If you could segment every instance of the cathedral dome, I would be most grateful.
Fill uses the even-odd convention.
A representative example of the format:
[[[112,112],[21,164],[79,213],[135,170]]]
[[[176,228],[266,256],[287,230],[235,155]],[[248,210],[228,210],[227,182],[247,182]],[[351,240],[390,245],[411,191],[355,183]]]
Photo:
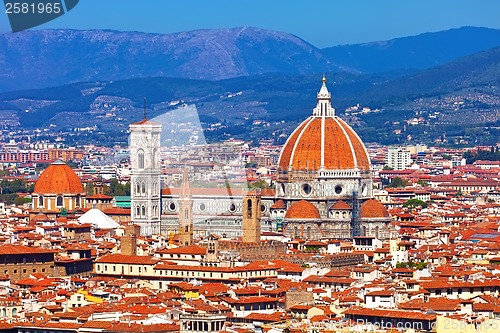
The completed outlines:
[[[330,102],[331,96],[326,87],[326,81],[323,77],[323,84],[317,97],[318,103],[311,116],[300,124],[287,140],[282,150],[279,161],[279,170],[286,171],[353,170],[370,171],[370,160],[364,144],[352,128],[335,114],[335,110],[331,106]]]
[[[319,212],[317,208],[311,203],[303,199],[299,201],[292,204],[285,214],[285,218],[294,219],[320,219],[321,217]]]
[[[84,191],[82,184],[79,178],[71,168],[61,161],[56,161],[44,170],[36,182],[33,193],[46,195],[47,194],[82,194]]]
[[[338,201],[336,201],[330,208],[330,210],[351,210],[352,208],[351,206],[344,201],[340,200]]]
[[[384,205],[377,200],[375,199],[370,199],[366,201],[361,205],[361,217],[364,218],[388,218],[391,216],[390,215]]]

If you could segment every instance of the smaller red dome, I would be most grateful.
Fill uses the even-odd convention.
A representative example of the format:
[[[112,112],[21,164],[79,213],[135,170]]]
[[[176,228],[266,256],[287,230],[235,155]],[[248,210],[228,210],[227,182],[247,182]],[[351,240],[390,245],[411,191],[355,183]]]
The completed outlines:
[[[280,199],[281,200],[279,200],[273,204],[270,208],[273,209],[282,209],[286,208],[284,201]]]
[[[377,200],[375,199],[370,199],[366,201],[361,205],[361,217],[364,218],[386,218],[390,217],[390,215],[384,205]]]
[[[80,179],[72,169],[62,161],[56,161],[46,168],[41,174],[37,181],[36,181],[33,193],[38,194],[83,194],[84,190]]]
[[[311,203],[303,199],[299,201],[292,204],[285,214],[285,218],[296,219],[320,219],[321,217],[319,212],[317,208]]]
[[[336,202],[330,207],[330,210],[350,210],[352,209],[350,205],[345,202],[345,201],[340,200]]]

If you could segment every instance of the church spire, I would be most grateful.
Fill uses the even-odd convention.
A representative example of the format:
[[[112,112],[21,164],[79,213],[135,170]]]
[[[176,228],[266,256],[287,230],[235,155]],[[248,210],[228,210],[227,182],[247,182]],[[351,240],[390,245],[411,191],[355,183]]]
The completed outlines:
[[[313,116],[330,116],[330,117],[335,115],[335,110],[331,106],[331,95],[328,90],[326,86],[326,78],[324,74],[322,80],[322,85],[317,95],[317,106],[313,110]]]

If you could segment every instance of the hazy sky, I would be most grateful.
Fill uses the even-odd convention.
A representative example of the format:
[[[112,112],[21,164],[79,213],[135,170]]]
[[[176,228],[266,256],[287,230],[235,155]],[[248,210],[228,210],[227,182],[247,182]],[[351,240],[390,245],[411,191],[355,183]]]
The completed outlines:
[[[500,0],[321,0],[180,0],[80,0],[79,4],[71,11],[65,15],[40,27],[46,28],[99,29],[127,30],[166,33],[198,29],[251,26],[287,32],[294,34],[319,47],[383,40],[433,31],[437,31],[469,25],[496,28],[500,28]],[[7,17],[3,9],[0,15],[0,32],[10,31]]]

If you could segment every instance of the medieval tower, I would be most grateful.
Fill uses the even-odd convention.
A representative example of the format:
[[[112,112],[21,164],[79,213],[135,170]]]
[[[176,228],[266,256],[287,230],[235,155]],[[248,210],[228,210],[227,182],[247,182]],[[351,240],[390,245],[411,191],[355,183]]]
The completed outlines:
[[[256,243],[260,242],[261,227],[261,199],[260,194],[255,191],[249,191],[243,199],[242,212],[242,242]]]
[[[132,223],[139,225],[141,229],[141,235],[151,235],[160,233],[160,199],[161,195],[160,174],[160,138],[162,127],[161,125],[144,119],[129,126],[130,132],[131,187],[131,219]]]
[[[187,169],[184,170],[182,185],[178,200],[179,208],[178,223],[179,221],[179,242],[180,246],[187,246],[192,245],[193,241],[193,202],[190,189],[189,180]]]

